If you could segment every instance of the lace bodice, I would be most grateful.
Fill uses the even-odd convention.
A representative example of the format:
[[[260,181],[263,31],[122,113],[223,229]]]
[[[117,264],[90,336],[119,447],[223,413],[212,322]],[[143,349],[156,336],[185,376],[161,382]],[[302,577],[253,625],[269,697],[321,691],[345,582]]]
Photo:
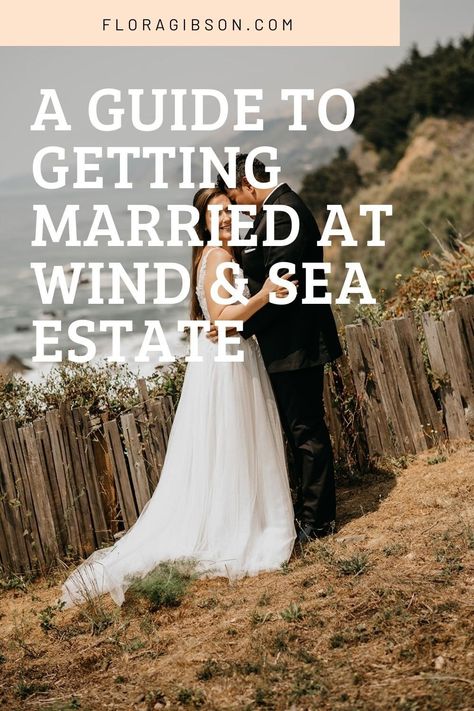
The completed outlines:
[[[210,252],[218,247],[213,247],[205,252],[201,260],[199,267],[196,289],[196,294],[204,316],[205,320],[211,320],[206,298],[204,285],[206,273],[207,259]],[[245,297],[250,298],[250,293],[246,284],[243,292]],[[242,278],[244,276],[241,268],[239,266],[239,272],[238,277]],[[229,255],[229,261],[231,259]]]

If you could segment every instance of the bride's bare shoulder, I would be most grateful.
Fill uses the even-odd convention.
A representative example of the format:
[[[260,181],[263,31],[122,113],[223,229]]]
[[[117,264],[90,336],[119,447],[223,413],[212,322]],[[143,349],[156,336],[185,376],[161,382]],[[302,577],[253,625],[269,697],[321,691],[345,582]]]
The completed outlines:
[[[221,263],[233,261],[231,255],[228,251],[221,247],[215,247],[210,249],[208,254],[207,261],[208,265],[212,267],[216,266]]]

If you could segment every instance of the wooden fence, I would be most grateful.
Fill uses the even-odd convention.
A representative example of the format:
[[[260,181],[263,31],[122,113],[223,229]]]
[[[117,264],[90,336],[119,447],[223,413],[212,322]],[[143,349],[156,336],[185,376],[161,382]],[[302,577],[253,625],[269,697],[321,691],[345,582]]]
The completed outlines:
[[[17,428],[14,419],[0,420],[0,564],[6,571],[18,573],[40,570],[44,572],[60,558],[76,555],[85,556],[110,542],[121,527],[130,528],[158,483],[174,412],[171,397],[149,398],[144,381],[138,381],[142,402],[117,419],[110,419],[107,413],[100,417],[91,418],[85,408],[71,408],[64,402],[58,410],[47,411],[45,418],[39,418],[29,425]]]
[[[444,312],[439,320],[429,313],[422,314],[423,333],[421,339],[413,315],[388,320],[376,327],[368,323],[347,326],[345,330],[350,371],[343,384],[349,392],[354,387],[356,395],[355,401],[359,409],[357,426],[353,436],[360,439],[360,445],[370,458],[415,454],[432,447],[447,439],[470,439],[469,425],[474,425],[474,296],[454,298],[452,310]],[[330,409],[340,387],[334,385],[334,368],[326,384],[326,408],[330,414],[328,418],[337,454],[343,454],[347,429],[341,425],[341,408]],[[429,380],[438,386],[434,392]]]
[[[9,573],[45,572],[60,559],[73,555],[86,556],[99,547],[109,544],[117,533],[133,524],[158,483],[174,413],[171,397],[150,398],[144,380],[138,380],[141,403],[115,419],[108,413],[92,418],[84,408],[71,408],[66,402],[29,425],[18,427],[13,419],[0,421],[0,566]],[[375,326],[367,323],[345,327],[348,356],[339,360],[327,374],[324,394],[327,418],[337,460],[351,457],[360,468],[380,457],[398,457],[423,451],[447,439],[469,439],[469,425],[474,425],[474,296],[454,299],[452,310],[445,312],[439,321],[427,313],[423,317],[424,338],[420,339],[413,317],[396,318]],[[438,385],[434,393],[429,381]],[[431,369],[430,381],[426,367]]]

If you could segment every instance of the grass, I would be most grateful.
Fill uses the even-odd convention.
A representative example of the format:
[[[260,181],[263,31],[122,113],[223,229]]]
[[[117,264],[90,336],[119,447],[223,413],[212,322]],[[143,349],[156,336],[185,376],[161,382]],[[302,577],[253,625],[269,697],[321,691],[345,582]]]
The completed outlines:
[[[262,607],[267,606],[271,603],[271,598],[269,594],[265,591],[260,597],[257,604]]]
[[[23,700],[27,699],[32,696],[49,690],[50,686],[46,683],[41,683],[32,681],[21,680],[17,685],[15,689],[15,694],[19,699]]]
[[[451,541],[447,542],[435,550],[435,558],[437,562],[442,564],[441,572],[441,579],[448,584],[452,582],[455,575],[463,570],[462,555],[461,549]]]
[[[143,578],[134,582],[128,589],[133,593],[146,598],[152,611],[156,611],[163,607],[175,607],[180,605],[191,583],[195,578],[194,569],[194,565],[192,561],[168,563],[168,562],[161,563]]]
[[[44,707],[46,711],[75,711],[81,709],[84,711],[86,711],[86,709],[77,698],[73,697],[68,701],[64,702],[60,701],[46,707]]]
[[[300,606],[296,603],[292,603],[280,613],[281,618],[287,622],[297,622],[303,619],[304,614]]]
[[[96,599],[89,599],[81,608],[79,612],[79,619],[86,622],[92,635],[99,635],[111,626],[112,626],[116,618],[116,613],[111,613],[105,608],[100,600]]]
[[[400,556],[405,554],[408,552],[406,544],[402,543],[393,543],[388,545],[383,548],[383,552],[386,557],[395,556]]]
[[[11,632],[9,640],[15,650],[20,651],[25,659],[34,660],[36,659],[41,655],[37,648],[32,642],[30,629],[26,622],[25,617],[21,616],[19,619],[16,615],[11,626]]]
[[[259,708],[274,708],[274,694],[271,689],[266,688],[259,685],[255,690],[255,694],[254,701],[255,705]]]
[[[216,608],[219,604],[218,600],[215,596],[211,596],[211,597],[204,599],[206,600],[200,601],[197,606],[203,609],[212,609]]]
[[[367,553],[357,553],[347,558],[338,558],[333,561],[338,571],[342,575],[349,575],[356,576],[366,572],[369,565],[369,559]]]
[[[290,699],[294,701],[298,701],[305,697],[310,697],[316,695],[325,694],[326,689],[317,676],[310,671],[304,670],[298,671],[298,673],[290,691]]]
[[[447,457],[448,456],[439,454],[432,457],[428,458],[427,462],[429,465],[433,465],[447,461]]]
[[[344,636],[341,632],[338,632],[333,635],[332,636],[329,641],[330,645],[331,648],[336,649],[334,648],[339,648],[344,646],[346,640]]]
[[[468,448],[450,453],[446,462],[429,465],[433,451],[411,463],[397,478],[395,486],[387,488],[379,478],[338,489],[340,521],[336,535],[310,544],[290,559],[284,576],[278,571],[231,582],[224,578],[192,580],[177,604],[161,604],[152,611],[147,595],[131,595],[120,609],[107,596],[94,600],[95,608],[57,609],[53,603],[56,591],[50,579],[28,583],[28,593],[13,587],[0,592],[1,709],[39,708],[49,711],[105,711],[114,708],[148,711],[163,708],[214,711],[269,709],[276,711],[378,711],[408,709],[420,711],[461,711],[474,706],[471,641],[474,636],[474,623],[469,593],[472,582],[474,520],[472,466],[474,452]]]
[[[257,609],[254,609],[251,615],[251,622],[253,626],[261,625],[269,621],[273,618],[273,613],[269,612],[270,611],[265,612],[265,613]]]
[[[185,706],[191,706],[195,708],[201,708],[204,704],[206,699],[205,695],[202,691],[186,687],[181,687],[178,691],[176,695],[176,700],[181,704]]]
[[[214,677],[219,676],[225,676],[226,672],[223,666],[217,660],[213,659],[207,659],[203,664],[196,674],[196,679],[203,681],[208,681]]]
[[[273,639],[270,643],[270,647],[272,652],[277,655],[279,653],[287,651],[288,647],[288,638],[287,633],[283,631],[278,631],[275,635]]]
[[[130,642],[125,645],[124,646],[124,650],[129,653],[132,653],[145,648],[146,646],[145,642],[141,639],[137,637],[130,640]]]
[[[0,565],[0,591],[13,590],[24,592],[28,592],[28,586],[30,581],[24,576],[20,575],[10,575],[2,570]]]
[[[61,601],[53,605],[48,606],[42,609],[38,614],[40,621],[40,626],[42,630],[46,632],[50,631],[55,628],[55,620],[57,613],[62,611],[65,606],[65,602]]]

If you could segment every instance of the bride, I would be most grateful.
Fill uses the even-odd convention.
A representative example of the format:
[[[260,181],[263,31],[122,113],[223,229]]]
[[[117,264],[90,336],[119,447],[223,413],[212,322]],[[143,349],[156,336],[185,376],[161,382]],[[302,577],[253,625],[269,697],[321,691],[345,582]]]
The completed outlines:
[[[107,592],[119,606],[123,603],[125,592],[135,579],[143,577],[160,562],[193,559],[197,573],[203,577],[226,576],[231,579],[277,569],[290,558],[296,534],[279,417],[271,386],[256,340],[252,337],[226,349],[244,350],[243,362],[215,362],[217,346],[201,332],[200,352],[204,361],[188,363],[179,403],[170,435],[165,461],[157,488],[128,532],[111,547],[97,550],[75,569],[63,584],[61,600],[69,607]],[[267,280],[261,290],[246,303],[222,306],[211,299],[210,294],[219,263],[231,261],[229,199],[216,188],[199,190],[193,201],[201,214],[197,230],[204,246],[193,248],[192,271],[193,294],[191,318],[211,320],[246,320],[266,304],[272,291],[281,296],[287,292]],[[222,247],[209,247],[206,242],[210,239],[210,204],[221,204],[219,231]],[[219,296],[229,296],[220,286]]]

